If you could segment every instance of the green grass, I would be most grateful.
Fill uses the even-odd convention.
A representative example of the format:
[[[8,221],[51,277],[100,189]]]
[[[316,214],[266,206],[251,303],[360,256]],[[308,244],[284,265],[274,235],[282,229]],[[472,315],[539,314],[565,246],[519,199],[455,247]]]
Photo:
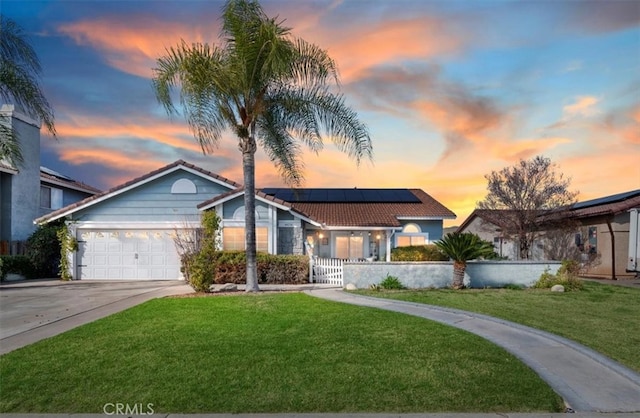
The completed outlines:
[[[635,370],[640,372],[640,357],[637,352],[640,345],[640,289],[609,285],[585,281],[583,290],[561,293],[538,289],[517,290],[501,289],[465,290],[461,291],[445,290],[414,290],[373,292],[375,291],[358,291],[359,294],[396,299],[455,308],[487,314],[554,333],[581,343]]]
[[[155,413],[292,412],[516,412],[561,410],[561,400],[536,374],[504,350],[472,334],[422,319],[396,313],[330,302],[296,293],[196,298],[172,298],[155,300],[13,352],[0,356],[0,412],[81,413],[101,413],[104,403],[152,404]]]

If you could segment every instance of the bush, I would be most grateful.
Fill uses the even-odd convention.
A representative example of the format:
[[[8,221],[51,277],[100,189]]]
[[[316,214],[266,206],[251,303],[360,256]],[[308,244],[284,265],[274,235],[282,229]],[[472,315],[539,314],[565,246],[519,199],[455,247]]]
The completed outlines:
[[[186,272],[185,277],[193,289],[197,292],[208,292],[215,279],[215,264],[217,252],[215,248],[216,246],[216,237],[218,233],[220,219],[214,211],[202,212],[201,220],[202,228],[202,234],[199,251],[192,253],[186,255]]]
[[[387,274],[386,278],[380,283],[379,287],[383,289],[392,290],[406,289],[405,288],[397,277]]]
[[[257,272],[259,283],[266,284],[299,284],[308,282],[309,270],[308,257],[304,256],[290,255],[275,255],[263,253],[257,253]],[[242,284],[246,283],[246,253],[243,251],[221,251],[216,254],[215,263],[215,282],[219,284],[228,283]]]
[[[61,258],[61,246],[58,237],[58,231],[64,228],[64,218],[54,222],[39,226],[31,235],[27,241],[27,255],[30,259],[35,269],[35,274],[39,277],[45,278],[58,277],[58,269]]]
[[[580,290],[583,288],[583,284],[578,277],[579,265],[575,260],[564,260],[561,266],[558,270],[557,274],[551,274],[547,269],[533,286],[535,288],[550,288],[557,284],[564,286],[565,290],[569,291],[574,290]]]
[[[391,261],[447,261],[450,259],[445,255],[434,245],[430,244],[431,245],[412,246],[398,247],[391,250]]]
[[[0,256],[0,264],[2,268],[0,270],[0,279],[4,280],[6,274],[13,273],[23,275],[25,278],[30,279],[37,278],[37,272],[32,262],[28,256],[22,255],[18,255],[12,256],[8,255]]]

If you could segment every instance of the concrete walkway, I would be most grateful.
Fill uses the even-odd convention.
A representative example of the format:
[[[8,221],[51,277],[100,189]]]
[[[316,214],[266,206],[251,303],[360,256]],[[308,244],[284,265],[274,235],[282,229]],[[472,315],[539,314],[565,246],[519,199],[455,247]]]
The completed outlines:
[[[588,348],[567,339],[535,329],[484,315],[454,309],[422,304],[356,295],[335,288],[305,291],[309,295],[338,302],[393,311],[421,317],[439,322],[465,330],[478,335],[506,349],[534,370],[565,400],[567,406],[578,412],[604,412],[608,413],[621,412],[627,413],[640,412],[640,374],[635,372]]]

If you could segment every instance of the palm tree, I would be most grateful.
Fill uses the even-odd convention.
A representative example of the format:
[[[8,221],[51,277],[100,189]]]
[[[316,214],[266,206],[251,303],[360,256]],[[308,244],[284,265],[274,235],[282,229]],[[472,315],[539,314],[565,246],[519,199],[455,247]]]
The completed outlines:
[[[445,235],[442,239],[435,242],[435,245],[447,256],[454,261],[453,280],[452,286],[455,290],[464,288],[464,275],[467,265],[467,261],[483,257],[488,257],[494,254],[494,249],[491,243],[483,240],[477,235],[472,233],[450,233]]]
[[[290,30],[274,18],[268,18],[256,0],[229,0],[223,7],[220,45],[188,44],[184,41],[166,51],[166,55],[158,59],[154,72],[153,85],[157,98],[169,115],[176,113],[171,94],[174,87],[180,84],[180,100],[189,127],[205,153],[213,151],[227,128],[236,135],[243,165],[247,269],[247,291],[258,291],[256,269],[255,204],[255,153],[259,144],[291,186],[299,185],[303,180],[301,156],[303,143],[316,153],[322,149],[325,135],[358,163],[364,158],[372,158],[372,145],[366,126],[358,120],[357,114],[345,104],[343,96],[331,90],[338,82],[336,64],[323,49],[291,35]]]
[[[16,104],[17,108],[33,118],[41,120],[52,136],[56,136],[53,111],[45,97],[38,80],[41,72],[40,62],[34,50],[27,41],[25,34],[21,27],[12,20],[0,15],[0,101]],[[0,120],[0,159],[5,158],[14,165],[21,165],[23,159],[19,144],[18,134],[6,120]]]

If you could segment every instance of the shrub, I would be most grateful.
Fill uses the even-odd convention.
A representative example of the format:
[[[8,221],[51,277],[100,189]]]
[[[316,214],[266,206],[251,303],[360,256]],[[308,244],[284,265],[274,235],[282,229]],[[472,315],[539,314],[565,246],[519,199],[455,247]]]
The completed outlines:
[[[397,289],[405,289],[405,287],[400,281],[397,277],[387,274],[386,278],[381,282],[379,286],[384,289],[390,290]]]
[[[24,255],[4,255],[0,257],[0,264],[2,268],[0,270],[0,279],[4,280],[6,274],[13,273],[23,275],[25,278],[30,279],[37,278],[37,272],[32,262],[28,256]]]
[[[198,252],[187,255],[186,266],[187,273],[185,276],[193,289],[197,292],[208,292],[215,279],[216,243],[216,238],[219,228],[220,219],[214,211],[202,212],[201,220],[202,228],[202,234],[200,242],[200,248]]]
[[[391,261],[447,261],[450,259],[445,255],[434,245],[430,244],[431,245],[412,246],[398,247],[391,250]]]
[[[61,246],[58,237],[58,231],[65,227],[64,222],[64,218],[50,223],[39,226],[30,236],[27,241],[27,255],[31,260],[35,270],[35,274],[39,277],[47,278],[52,277],[58,277],[59,273],[58,269],[61,258]]]
[[[564,260],[558,271],[555,275],[546,270],[542,274],[538,281],[532,286],[535,288],[550,288],[557,284],[564,286],[565,290],[571,291],[572,290],[580,290],[583,288],[583,284],[578,277],[579,265],[575,260]]]
[[[267,284],[299,284],[308,282],[309,270],[308,257],[295,255],[275,255],[263,253],[257,253],[257,274],[260,283]],[[219,284],[228,283],[232,283],[241,284],[246,283],[246,253],[243,251],[222,251],[217,253],[215,261],[215,282]]]

